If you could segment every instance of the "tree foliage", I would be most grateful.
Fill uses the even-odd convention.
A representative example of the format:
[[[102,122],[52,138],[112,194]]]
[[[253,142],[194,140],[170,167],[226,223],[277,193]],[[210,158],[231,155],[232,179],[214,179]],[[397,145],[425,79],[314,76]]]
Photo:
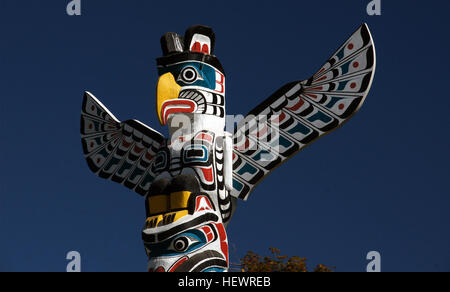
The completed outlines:
[[[241,259],[241,268],[242,272],[308,272],[306,261],[306,258],[299,257],[297,256],[289,257],[281,254],[280,250],[272,247],[270,249],[271,255],[263,257],[253,252],[249,251],[245,257]],[[313,272],[333,272],[334,268],[331,268],[324,265],[318,265],[314,268]]]

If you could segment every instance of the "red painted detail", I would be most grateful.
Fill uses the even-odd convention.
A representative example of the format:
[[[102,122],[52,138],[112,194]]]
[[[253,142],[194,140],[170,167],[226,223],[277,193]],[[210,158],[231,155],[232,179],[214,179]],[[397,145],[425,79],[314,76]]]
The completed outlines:
[[[304,100],[303,99],[299,99],[301,100],[296,104],[293,106],[287,109],[294,111],[294,112],[301,108],[304,104]]]
[[[178,267],[187,260],[188,260],[188,257],[184,257],[182,258],[175,263],[168,271],[169,272],[175,272]]]
[[[340,104],[339,106],[339,110],[343,110],[345,106],[344,104]]]
[[[91,142],[90,145],[91,148],[93,148],[95,144],[93,143],[95,142]]]
[[[325,72],[325,68],[323,68],[316,74],[318,75],[322,73],[324,70]]]
[[[314,82],[317,82],[322,81],[327,79],[328,78],[325,74],[325,76],[323,76],[319,79]]]
[[[122,147],[123,145],[126,149],[127,148],[132,144],[130,143],[129,143],[124,140],[123,142],[122,140]]]
[[[145,158],[149,161],[153,159],[154,157],[155,156],[151,155],[148,151],[145,156]]]
[[[204,226],[200,228],[205,234],[205,235],[209,233],[210,231],[211,233],[211,228],[208,226]]]
[[[233,151],[233,160],[235,160],[236,156],[236,155]]]
[[[351,50],[354,48],[353,42],[352,44],[351,42],[348,46],[348,49]]]
[[[318,91],[323,90],[323,87],[321,86],[319,87],[317,87],[308,89],[308,90],[313,91]]]
[[[204,196],[198,196],[196,199],[196,208],[195,212],[198,212],[206,210],[213,210],[213,208],[211,202],[210,202],[208,197]],[[205,209],[205,205],[206,203],[206,207]]]
[[[89,124],[88,128],[91,129],[93,128],[93,125],[91,124]]]
[[[194,138],[197,140],[201,140],[206,141],[210,143],[214,142],[213,141],[213,139],[212,135],[205,133],[200,133]]]
[[[91,107],[92,112],[93,111],[95,110],[95,106],[93,104]]]
[[[214,235],[211,228],[212,227],[206,226],[200,228],[202,229],[202,230],[205,234],[207,238],[207,241],[208,243],[212,241],[214,237]]]
[[[252,133],[250,134],[255,137],[260,138],[265,134],[268,132],[268,128],[265,124],[264,127],[257,132],[256,134]]]
[[[140,153],[144,148],[141,148],[136,145],[134,148],[134,150],[136,153]]]
[[[265,124],[262,130],[261,130],[257,133],[257,137],[260,138],[268,132],[268,128]]]
[[[209,182],[213,182],[213,180],[212,167],[208,168],[200,168],[206,181]]]
[[[225,82],[225,78],[223,74],[220,72],[216,70],[216,89],[218,84],[220,88],[220,90],[214,90],[219,93],[224,93],[225,89],[224,82]],[[217,79],[217,73],[220,77],[220,79]]]
[[[352,89],[356,88],[357,84],[354,82],[353,83],[352,82],[350,86]]]
[[[228,261],[228,246],[227,242],[221,242],[221,249],[224,254],[226,256],[226,260],[228,264],[229,259]]]
[[[312,98],[316,99],[319,97],[317,95],[313,94],[305,94],[308,96]]]
[[[203,44],[202,48],[202,52],[206,54],[209,54],[209,48],[207,44]]]
[[[101,158],[98,158],[97,160],[97,164],[99,164],[101,162]]]
[[[358,68],[359,66],[359,62],[354,62],[353,65],[354,68]]]
[[[211,242],[213,240],[214,236],[215,235],[211,232],[207,234],[207,238],[208,242]]]
[[[246,138],[246,140],[244,144],[244,149],[248,149],[250,145],[250,141]]]
[[[170,100],[166,101],[163,103],[161,111],[163,119],[163,124],[165,125],[170,114],[179,113],[183,112],[186,113],[190,113],[194,112],[196,108],[196,104],[194,101],[185,99],[173,99],[175,100]]]
[[[179,142],[184,142],[185,141],[185,137],[180,137],[178,138]]]
[[[221,249],[226,258],[228,264],[228,248],[227,237],[223,224],[219,223],[214,223],[217,229],[221,243]]]
[[[235,146],[235,149],[242,151],[243,151],[249,148],[250,144],[250,142],[247,137],[244,144],[245,145]]]
[[[272,123],[278,123],[278,124],[282,122],[285,119],[286,115],[284,112],[280,112],[282,113],[271,120]]]
[[[201,52],[201,44],[199,42],[195,42],[192,47],[191,50],[192,51],[197,52]]]
[[[165,272],[165,269],[164,268],[160,266],[161,267],[159,267],[155,270],[153,271],[156,272]]]

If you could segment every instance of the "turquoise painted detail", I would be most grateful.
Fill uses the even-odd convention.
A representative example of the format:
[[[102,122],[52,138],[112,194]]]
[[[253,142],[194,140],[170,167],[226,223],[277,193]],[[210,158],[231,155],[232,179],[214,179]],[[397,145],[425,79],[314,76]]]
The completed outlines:
[[[191,253],[197,250],[206,245],[209,242],[202,231],[195,229],[191,229],[176,236],[171,240],[155,244],[145,244],[146,248],[151,252],[152,256],[157,257],[162,257],[179,256],[179,255]],[[183,250],[177,250],[176,247],[177,247],[176,242],[180,240],[184,241],[186,245]]]
[[[137,176],[141,176],[144,172],[144,170],[143,170],[138,167],[136,167],[133,172],[130,176],[128,180],[130,181],[134,181]]]
[[[287,131],[289,134],[294,135],[298,133],[305,135],[308,135],[311,131],[311,129],[310,129],[304,125],[298,122],[297,121],[297,125],[291,129]]]
[[[108,157],[110,153],[108,151],[106,146],[105,149],[104,147],[101,151],[100,150],[98,154],[105,158],[106,158]]]
[[[162,169],[166,167],[167,161],[167,156],[166,152],[159,152],[156,157],[154,161],[155,161],[154,166],[155,171],[157,171]],[[162,158],[161,162],[156,163],[161,156]]]
[[[188,145],[184,150],[183,160],[188,163],[191,162],[207,162],[208,158],[208,149],[203,145],[196,144],[192,145]],[[202,152],[202,156],[197,156],[191,157],[193,156],[187,156],[189,150],[201,150]]]
[[[277,158],[271,152],[264,149],[263,149],[259,151],[252,157],[253,160],[257,162],[262,162],[273,161]]]
[[[332,118],[324,113],[320,111],[317,112],[317,113],[308,118],[308,121],[311,122],[311,123],[316,121],[319,120],[327,124],[331,122],[332,120]]]
[[[123,164],[117,173],[120,175],[122,175],[125,170],[127,170],[132,169],[130,168],[134,165],[130,163],[125,160]]]
[[[244,185],[235,179],[233,179],[233,188],[238,191],[241,191],[244,187]]]
[[[345,81],[343,81],[339,83],[337,90],[338,91],[343,91],[348,83],[349,83],[349,80]]]
[[[330,101],[326,106],[326,107],[331,109],[332,108],[333,108],[336,103],[341,100],[343,99],[341,97],[331,96],[331,100]]]
[[[195,61],[186,62],[172,65],[166,67],[162,67],[157,70],[160,76],[166,73],[170,72],[174,77],[177,83],[181,86],[198,86],[210,89],[215,91],[216,85],[216,70],[211,66],[207,64]],[[180,75],[181,73],[186,67],[193,67],[197,72],[198,79],[191,83],[187,83],[183,81]]]
[[[94,138],[94,140],[97,146],[98,145],[102,145],[103,144],[102,137],[98,137]]]
[[[279,137],[279,139],[275,139],[275,141],[271,142],[270,146],[275,149],[282,154],[284,154],[281,152],[283,148],[284,149],[288,150],[293,144],[293,142],[289,140],[280,134],[278,137]]]
[[[257,172],[259,170],[248,163],[245,163],[243,167],[237,172],[240,176],[242,176],[247,173],[252,174],[250,175],[255,175]]]
[[[354,61],[353,60],[351,61],[346,63],[341,66],[342,75],[347,74],[349,71],[350,64]]]
[[[345,48],[346,47],[342,48],[340,52],[338,52],[336,56],[337,56],[339,60],[338,61],[342,59],[344,56]]]
[[[204,272],[225,272],[227,271],[223,268],[219,268],[215,267],[216,268],[209,268],[203,271]]]
[[[105,172],[109,173],[111,169],[112,168],[118,164],[121,160],[120,158],[116,158],[114,155],[108,162],[108,163],[104,169]]]
[[[145,176],[140,185],[143,188],[145,188],[146,185],[152,183],[154,179],[154,178],[148,171]]]
[[[279,137],[279,144],[284,147],[286,148],[290,148],[293,144],[293,142],[292,142],[283,136],[281,134]]]
[[[90,122],[92,122],[94,127],[95,132],[103,131],[102,130],[100,126],[100,123],[98,121],[90,119]]]

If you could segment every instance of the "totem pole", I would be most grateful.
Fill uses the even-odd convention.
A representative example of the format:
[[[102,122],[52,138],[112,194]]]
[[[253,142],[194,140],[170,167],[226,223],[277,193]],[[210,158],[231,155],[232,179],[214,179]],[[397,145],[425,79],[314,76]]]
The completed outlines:
[[[146,221],[141,235],[148,257],[148,270],[158,272],[196,272],[227,271],[229,264],[226,228],[235,210],[237,199],[247,200],[249,195],[258,184],[276,168],[317,139],[338,128],[352,116],[362,105],[371,86],[375,68],[375,49],[368,27],[364,24],[348,39],[314,76],[309,79],[286,84],[254,109],[240,122],[232,134],[225,131],[225,72],[214,52],[215,36],[211,28],[203,26],[194,26],[188,29],[183,37],[175,33],[166,33],[161,39],[163,56],[157,59],[159,77],[156,93],[156,109],[160,123],[169,127],[170,138],[166,138],[158,132],[136,120],[119,121],[103,104],[90,93],[86,91],[82,107],[81,124],[82,145],[89,168],[98,176],[119,183],[145,197]]]

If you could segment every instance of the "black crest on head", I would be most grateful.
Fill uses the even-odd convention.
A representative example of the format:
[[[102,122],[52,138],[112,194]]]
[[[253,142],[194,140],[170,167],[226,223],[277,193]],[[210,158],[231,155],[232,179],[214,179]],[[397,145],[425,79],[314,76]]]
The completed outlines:
[[[196,25],[190,27],[186,30],[185,37],[173,32],[169,32],[165,34],[161,37],[161,45],[162,51],[164,56],[170,55],[176,53],[180,53],[188,51],[197,52],[201,52],[210,55],[214,55],[215,39],[215,34],[211,28],[207,26],[200,25]]]
[[[211,65],[224,74],[225,73],[220,62],[214,54],[215,42],[215,34],[210,27],[202,25],[194,25],[187,29],[184,37],[174,32],[168,32],[161,37],[161,45],[163,56],[157,59],[157,66],[166,66],[188,60],[192,60],[201,61]]]
[[[183,37],[176,33],[172,32],[168,32],[161,37],[161,46],[164,57],[165,56],[175,53],[180,53],[184,51],[184,41]]]

